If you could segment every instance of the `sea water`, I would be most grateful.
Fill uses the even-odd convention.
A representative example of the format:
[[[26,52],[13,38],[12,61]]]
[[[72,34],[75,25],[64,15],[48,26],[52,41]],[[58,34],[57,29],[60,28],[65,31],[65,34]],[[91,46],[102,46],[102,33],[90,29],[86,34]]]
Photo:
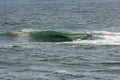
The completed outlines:
[[[120,4],[120,0],[0,0],[0,80],[119,80],[120,78]],[[66,33],[73,34],[90,34],[95,38],[86,40],[76,39],[72,41],[53,42],[35,41],[31,41],[29,34],[31,32],[35,32],[38,31],[38,32],[45,31],[53,31]]]

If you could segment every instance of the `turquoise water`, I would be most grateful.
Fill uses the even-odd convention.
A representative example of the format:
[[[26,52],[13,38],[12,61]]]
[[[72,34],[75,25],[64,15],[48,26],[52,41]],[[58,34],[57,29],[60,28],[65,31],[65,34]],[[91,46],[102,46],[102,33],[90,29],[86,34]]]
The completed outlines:
[[[120,8],[119,1],[117,0],[89,0],[40,0],[0,0],[0,80],[119,80],[120,78],[120,48]],[[86,40],[81,39],[81,35],[91,35],[90,38],[84,39]],[[63,40],[64,39],[69,38],[71,40]],[[54,41],[57,40],[61,40],[61,37],[63,41]],[[72,41],[71,39],[72,35]],[[31,35],[32,32],[32,37]]]

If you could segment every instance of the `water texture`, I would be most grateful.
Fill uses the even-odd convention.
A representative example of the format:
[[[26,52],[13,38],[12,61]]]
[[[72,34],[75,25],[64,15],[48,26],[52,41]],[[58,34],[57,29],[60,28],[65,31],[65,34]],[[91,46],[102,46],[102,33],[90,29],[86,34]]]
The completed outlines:
[[[120,31],[120,0],[10,0],[0,0],[0,80],[119,80],[120,78]]]

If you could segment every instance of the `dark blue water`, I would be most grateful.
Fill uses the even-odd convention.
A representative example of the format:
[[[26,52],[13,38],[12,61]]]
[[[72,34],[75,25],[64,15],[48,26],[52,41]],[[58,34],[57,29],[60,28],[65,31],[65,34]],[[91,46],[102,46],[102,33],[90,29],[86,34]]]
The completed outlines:
[[[120,70],[120,42],[120,9],[119,0],[62,0],[0,0],[0,80],[119,80]],[[44,31],[54,31],[63,32],[71,34],[77,33],[78,34],[90,34],[95,38],[86,40],[77,39],[72,41],[64,42],[50,42],[45,38],[49,42],[29,40],[31,39],[30,33],[40,32]],[[38,36],[40,39],[39,35]]]

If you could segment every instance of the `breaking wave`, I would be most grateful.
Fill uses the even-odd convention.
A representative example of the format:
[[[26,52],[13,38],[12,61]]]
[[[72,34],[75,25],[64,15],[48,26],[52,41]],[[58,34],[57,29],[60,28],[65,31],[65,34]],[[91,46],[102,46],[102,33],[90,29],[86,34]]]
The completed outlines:
[[[94,31],[83,33],[70,33],[66,32],[52,31],[44,31],[40,30],[26,29],[22,29],[22,30],[10,32],[0,33],[0,37],[9,37],[6,39],[11,39],[11,38],[16,40],[25,41],[30,41],[45,42],[60,42],[68,44],[85,44],[83,45],[88,44],[103,45],[120,45],[120,33],[115,32],[101,31]]]
[[[35,41],[50,42],[66,42],[67,41],[68,42],[73,41],[78,39],[83,40],[85,40],[92,39],[92,35],[90,34],[75,34],[62,32],[52,31],[44,31],[29,29],[24,29],[19,31],[9,32],[1,33],[0,36],[1,38],[1,36],[14,38],[18,40],[27,41]]]

